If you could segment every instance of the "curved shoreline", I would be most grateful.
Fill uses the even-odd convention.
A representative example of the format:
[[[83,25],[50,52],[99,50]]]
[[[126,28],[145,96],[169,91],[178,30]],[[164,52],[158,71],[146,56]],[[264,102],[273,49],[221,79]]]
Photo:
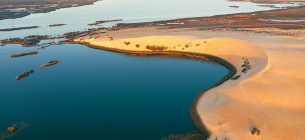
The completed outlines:
[[[236,73],[236,69],[232,64],[225,60],[216,56],[211,55],[207,54],[198,53],[171,51],[132,51],[120,49],[111,48],[107,47],[90,44],[89,42],[82,42],[78,41],[77,43],[82,44],[88,47],[98,49],[114,52],[119,53],[129,54],[133,54],[156,55],[162,55],[175,56],[179,56],[193,58],[198,58],[205,61],[214,62],[223,66],[229,70],[228,74],[224,76],[221,80],[217,82],[213,85],[212,86],[202,90],[194,99],[191,104],[189,110],[190,116],[191,118],[196,131],[201,134],[207,139],[210,137],[211,132],[208,131],[208,130],[200,118],[197,109],[197,104],[199,100],[200,97],[207,91],[218,86],[227,81],[231,79]]]
[[[197,131],[197,132],[201,133],[207,140],[210,137],[211,133],[212,132],[209,132],[204,124],[201,120],[197,110],[197,105],[200,98],[209,90],[216,87],[229,80],[234,76],[237,72],[236,68],[230,63],[225,60],[222,59],[215,56],[213,57],[218,59],[214,59],[214,61],[220,64],[225,67],[229,70],[229,73],[225,76],[219,81],[212,86],[203,90],[196,96],[191,104],[189,111],[191,117],[194,125]]]
[[[280,36],[266,36],[227,32],[185,31],[184,29],[178,30],[157,30],[150,27],[146,28],[128,29],[90,36],[77,39],[74,41],[89,42],[98,48],[102,45],[104,49],[113,49],[117,51],[134,52],[138,52],[145,51],[146,54],[157,54],[160,50],[169,54],[174,54],[178,52],[183,55],[206,59],[207,55],[201,58],[199,54],[206,54],[218,57],[226,61],[236,69],[236,76],[231,80],[227,80],[230,76],[226,77],[217,83],[212,87],[201,92],[193,101],[190,110],[191,117],[197,129],[211,139],[278,139],[282,138],[289,139],[299,139],[303,137],[302,132],[305,126],[299,123],[304,121],[305,109],[304,94],[305,88],[303,84],[305,80],[305,65],[300,65],[305,58],[304,47],[305,38],[296,38]],[[260,135],[254,135],[250,132],[255,128],[260,131]]]
[[[255,58],[258,54],[263,55],[261,51],[255,46],[245,41],[227,38],[199,39],[185,37],[179,38],[172,36],[150,36],[137,38],[130,38],[116,39],[111,38],[110,41],[108,36],[92,39],[92,37],[79,39],[74,40],[80,44],[84,44],[89,47],[94,48],[123,53],[136,54],[160,54],[186,56],[194,58],[199,58],[207,60],[213,60],[212,62],[218,63],[226,67],[229,71],[228,75],[224,76],[223,79],[216,83],[211,87],[204,89],[196,96],[191,104],[189,111],[193,124],[197,132],[199,133],[206,139],[210,138],[214,132],[210,129],[207,124],[203,119],[204,115],[200,114],[201,109],[199,105],[204,95],[208,94],[208,92],[216,88],[220,88],[225,82],[232,83],[229,79],[236,75],[237,71],[241,71],[241,69],[237,67],[242,65],[243,61],[242,57],[247,57],[252,58],[250,63],[260,60],[259,58]],[[167,49],[160,51],[153,51],[146,47],[149,46],[157,46],[167,48]],[[236,51],[241,53],[245,53],[243,56],[235,55]],[[137,45],[143,46],[145,47],[136,47]],[[260,61],[256,63],[258,64],[262,63]],[[200,43],[198,47],[196,43]],[[230,54],[235,54],[231,57]],[[262,69],[259,66],[258,69]]]

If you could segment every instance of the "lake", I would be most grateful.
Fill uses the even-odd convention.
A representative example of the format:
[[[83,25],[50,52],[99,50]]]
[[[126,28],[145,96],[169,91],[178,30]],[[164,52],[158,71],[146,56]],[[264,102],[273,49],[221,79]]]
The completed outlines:
[[[84,45],[70,45],[52,46],[34,55],[16,58],[9,58],[10,53],[36,50],[36,48],[23,48],[18,45],[11,45],[0,48],[1,78],[0,108],[1,112],[0,124],[0,130],[6,130],[8,126],[25,121],[29,126],[10,138],[11,139],[47,140],[56,139],[129,139],[160,139],[170,134],[193,132],[194,128],[188,112],[191,102],[200,91],[211,86],[228,73],[227,69],[217,64],[197,60],[166,57],[137,57],[89,48]],[[14,77],[33,68],[34,73],[19,81],[13,81]],[[56,59],[62,63],[52,66],[38,69],[39,66]]]
[[[24,27],[29,26],[42,26],[39,28],[28,30],[23,30],[7,32],[0,32],[0,39],[16,37],[23,37],[34,34],[37,35],[53,35],[62,34],[67,32],[78,31],[94,27],[86,25],[92,23],[98,20],[102,20],[123,19],[123,21],[113,22],[103,24],[105,28],[114,25],[117,23],[126,23],[145,22],[152,21],[173,19],[191,17],[213,16],[214,15],[228,14],[266,10],[270,10],[272,8],[257,6],[263,4],[258,4],[247,2],[228,2],[224,0],[151,0],[105,0],[96,2],[92,5],[77,7],[60,9],[53,12],[46,13],[34,14],[18,19],[8,19],[0,21],[0,28]],[[48,27],[52,24],[69,24],[61,27]],[[295,6],[291,4],[274,4],[277,6]],[[232,5],[241,7],[238,8],[232,8]]]
[[[23,122],[27,123],[28,127],[19,131],[16,135],[6,138],[13,140],[21,139],[26,140],[39,140],[96,139],[119,140],[123,139],[142,140],[150,140],[160,139],[170,134],[181,134],[195,131],[188,110],[192,101],[200,91],[211,86],[220,80],[229,72],[226,68],[218,64],[199,60],[174,57],[155,56],[151,57],[140,57],[90,48],[77,44],[54,45],[43,50],[37,50],[37,47],[22,47],[18,45],[9,44],[0,48],[1,77],[0,82],[0,133],[6,131],[9,126]],[[1,28],[32,26],[37,25],[42,28],[5,32],[0,32],[0,39],[19,37],[24,37],[30,35],[55,35],[73,31],[78,31],[93,27],[86,25],[98,20],[123,19],[124,23],[140,22],[188,17],[209,16],[220,14],[225,14],[266,10],[271,8],[257,6],[257,4],[242,2],[227,2],[223,0],[183,0],[179,1],[169,0],[106,0],[97,2],[91,5],[57,10],[53,12],[40,14],[33,14],[29,16],[17,19],[0,20]],[[17,54],[32,51],[40,51],[37,55],[14,58],[10,58],[10,54]],[[19,81],[12,81],[16,76],[34,68],[34,73]],[[61,64],[39,69],[37,68],[51,60],[59,60]],[[50,27],[46,25],[64,23],[69,25],[60,27]],[[104,27],[111,26],[119,22],[104,23]],[[241,8],[230,8],[229,5],[237,5]]]

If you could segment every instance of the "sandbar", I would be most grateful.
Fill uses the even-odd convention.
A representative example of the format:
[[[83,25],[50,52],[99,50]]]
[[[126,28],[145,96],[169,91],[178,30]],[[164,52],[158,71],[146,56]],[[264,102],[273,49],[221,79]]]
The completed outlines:
[[[230,63],[236,70],[235,76],[241,75],[238,79],[234,80],[229,79],[221,84],[206,91],[199,98],[196,105],[196,109],[201,122],[210,134],[209,139],[235,139],[239,140],[250,139],[303,139],[305,136],[304,129],[305,131],[305,85],[305,67],[304,63],[305,57],[305,37],[284,36],[228,31],[224,30],[220,31],[200,31],[184,29],[160,29],[156,27],[142,27],[108,32],[91,36],[75,39],[77,42],[94,46],[98,48],[109,50],[120,50],[124,51],[158,53],[165,52],[196,53],[210,55],[220,58]],[[252,68],[242,73],[246,59]],[[256,128],[260,130],[260,136],[252,135],[250,131]],[[151,46],[162,47],[162,49],[151,49]]]

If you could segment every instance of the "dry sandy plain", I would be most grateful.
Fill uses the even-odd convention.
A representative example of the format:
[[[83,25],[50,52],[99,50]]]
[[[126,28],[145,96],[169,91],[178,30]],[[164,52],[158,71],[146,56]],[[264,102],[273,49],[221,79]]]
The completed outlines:
[[[146,48],[147,45],[163,46],[164,52],[188,52],[212,55],[223,59],[230,63],[236,68],[237,72],[234,76],[241,75],[239,79],[235,80],[228,80],[220,85],[205,92],[199,99],[196,106],[197,112],[201,121],[210,133],[210,139],[214,140],[235,139],[233,140],[270,139],[283,139],[287,140],[300,139],[304,139],[305,135],[305,66],[304,62],[305,58],[305,39],[303,35],[299,36],[277,36],[265,34],[257,34],[246,32],[224,31],[198,31],[186,29],[160,29],[157,27],[143,27],[109,32],[88,37],[79,38],[75,40],[81,43],[89,43],[97,48],[115,50],[143,52],[154,52]],[[247,58],[251,67],[246,73],[242,73],[244,63]],[[257,128],[261,131],[259,136],[250,134],[253,128]]]

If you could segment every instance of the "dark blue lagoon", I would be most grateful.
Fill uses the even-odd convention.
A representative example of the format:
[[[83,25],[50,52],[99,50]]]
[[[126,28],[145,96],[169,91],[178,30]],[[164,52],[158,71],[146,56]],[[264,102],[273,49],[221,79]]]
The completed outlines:
[[[28,124],[27,128],[22,129],[14,135],[6,138],[12,140],[40,140],[95,139],[118,140],[122,139],[143,140],[156,140],[171,134],[179,134],[195,131],[188,110],[191,103],[197,94],[204,89],[210,87],[229,72],[226,68],[217,64],[199,60],[160,56],[148,57],[140,57],[89,48],[78,44],[68,44],[51,46],[43,50],[38,50],[39,54],[15,58],[10,58],[10,55],[24,52],[37,51],[37,47],[22,47],[18,45],[7,45],[0,48],[0,56],[1,72],[0,85],[1,89],[0,96],[0,132],[5,132],[10,126],[24,122]],[[12,81],[16,76],[33,68],[34,73],[19,81]],[[62,63],[41,69],[37,68],[50,60],[58,60]]]

